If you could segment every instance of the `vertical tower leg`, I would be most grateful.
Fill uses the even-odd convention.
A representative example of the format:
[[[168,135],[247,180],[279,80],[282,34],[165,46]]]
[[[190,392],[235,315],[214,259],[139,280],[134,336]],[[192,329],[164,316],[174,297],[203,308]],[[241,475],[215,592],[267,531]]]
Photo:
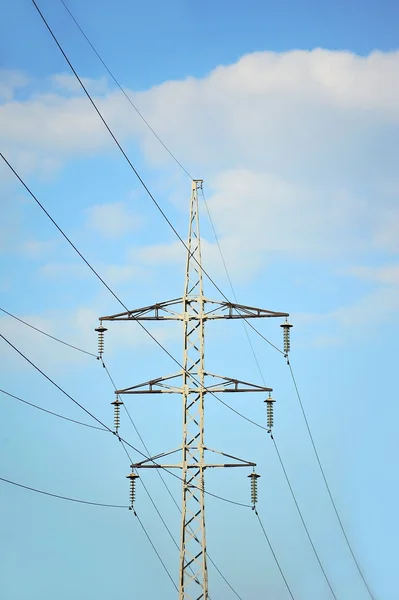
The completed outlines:
[[[203,181],[193,181],[191,198],[185,285],[183,300],[184,350],[183,355],[183,432],[182,455],[182,509],[180,565],[179,600],[208,600],[208,581],[206,557],[206,538],[204,496],[204,325],[204,304],[198,208],[198,191],[201,187]]]

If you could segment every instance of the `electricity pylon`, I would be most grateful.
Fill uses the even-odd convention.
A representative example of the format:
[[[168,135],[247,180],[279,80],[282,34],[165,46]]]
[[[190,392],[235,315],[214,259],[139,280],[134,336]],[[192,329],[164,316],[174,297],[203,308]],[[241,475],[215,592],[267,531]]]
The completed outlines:
[[[119,396],[127,394],[181,393],[183,407],[182,444],[174,450],[156,455],[132,465],[131,482],[131,500],[133,505],[136,470],[143,468],[180,469],[182,474],[182,496],[180,546],[179,600],[208,600],[204,473],[207,468],[228,467],[256,467],[254,463],[211,449],[205,445],[204,400],[206,394],[216,394],[224,392],[272,392],[270,388],[212,374],[205,370],[204,357],[204,322],[219,319],[241,319],[275,317],[288,317],[287,313],[277,312],[237,304],[226,301],[213,301],[204,296],[198,204],[198,190],[202,188],[202,180],[194,180],[192,183],[184,292],[182,297],[121,313],[100,318],[99,334],[101,341],[104,332],[103,321],[152,321],[175,320],[183,322],[183,355],[182,368],[178,373],[161,377],[124,389],[116,390],[115,411],[115,427],[119,427]],[[234,462],[207,462],[205,452],[227,458]],[[160,463],[164,458],[178,452],[182,460],[176,464]],[[255,488],[257,475],[253,473],[251,482]],[[253,503],[257,494],[253,491]]]

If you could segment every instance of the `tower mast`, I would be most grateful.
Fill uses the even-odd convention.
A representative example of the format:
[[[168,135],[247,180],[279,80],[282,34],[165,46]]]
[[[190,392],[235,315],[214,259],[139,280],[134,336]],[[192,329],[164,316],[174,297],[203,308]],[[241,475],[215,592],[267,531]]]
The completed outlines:
[[[100,325],[97,329],[101,346],[100,355],[103,351],[104,321],[151,321],[172,320],[181,321],[183,325],[183,355],[182,368],[179,372],[115,391],[117,399],[112,403],[116,412],[115,427],[119,428],[119,416],[120,396],[127,394],[180,394],[182,399],[182,444],[174,450],[158,454],[131,465],[132,471],[128,476],[131,483],[131,504],[135,499],[135,483],[140,469],[180,469],[182,476],[182,491],[179,576],[179,600],[209,600],[206,540],[204,473],[207,468],[242,467],[256,467],[254,463],[205,446],[204,435],[204,399],[206,394],[249,392],[271,392],[272,388],[241,381],[235,378],[216,375],[204,370],[204,322],[219,319],[236,319],[288,317],[287,313],[279,312],[223,301],[210,300],[204,296],[198,204],[198,192],[202,187],[202,180],[192,180],[184,292],[182,297],[108,316],[100,317]],[[175,453],[181,456],[180,462],[167,464],[159,462]],[[256,502],[256,479],[258,475],[253,471],[251,478],[253,502]],[[223,462],[207,462],[205,453],[223,457]],[[269,398],[270,403],[275,401]]]
[[[182,391],[183,413],[182,468],[182,507],[180,557],[179,600],[185,600],[190,597],[186,592],[193,580],[202,586],[202,593],[198,598],[208,599],[208,578],[206,558],[206,541],[204,485],[204,304],[202,266],[198,206],[198,190],[202,185],[202,180],[194,180],[192,184],[184,293],[183,298],[183,325],[184,329],[183,348],[183,382]]]

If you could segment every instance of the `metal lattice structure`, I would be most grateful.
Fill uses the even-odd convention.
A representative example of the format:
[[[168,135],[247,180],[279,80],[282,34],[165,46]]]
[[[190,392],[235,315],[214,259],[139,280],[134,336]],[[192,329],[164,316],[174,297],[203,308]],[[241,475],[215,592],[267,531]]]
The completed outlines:
[[[198,204],[198,192],[202,187],[202,180],[193,180],[192,185],[184,292],[182,297],[121,313],[100,318],[100,328],[103,321],[148,321],[174,320],[183,322],[183,353],[182,370],[174,374],[157,378],[134,386],[116,391],[117,399],[123,394],[181,393],[183,407],[182,444],[174,450],[154,456],[132,465],[132,473],[142,468],[180,468],[182,475],[182,492],[179,581],[179,600],[209,600],[208,583],[206,538],[204,475],[207,468],[228,467],[256,467],[255,463],[240,459],[226,453],[211,449],[205,445],[204,401],[206,394],[228,392],[272,392],[271,388],[209,373],[205,369],[205,322],[217,319],[239,319],[277,317],[288,317],[287,313],[278,312],[221,301],[210,300],[204,296]],[[181,459],[179,463],[164,464],[159,461],[175,453],[180,453]],[[207,462],[208,453],[231,459],[229,463]]]

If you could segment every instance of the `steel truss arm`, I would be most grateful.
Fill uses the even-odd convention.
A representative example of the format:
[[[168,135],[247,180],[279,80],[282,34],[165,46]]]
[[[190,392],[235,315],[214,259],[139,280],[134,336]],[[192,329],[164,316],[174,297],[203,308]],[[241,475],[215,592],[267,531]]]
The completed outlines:
[[[208,383],[203,387],[190,386],[188,392],[197,393],[201,391],[203,394],[208,393],[216,393],[229,392],[233,393],[244,392],[271,392],[272,388],[261,386],[236,379],[217,375],[205,372],[204,375],[206,379],[211,378],[211,379],[220,381],[220,383],[215,385]],[[183,386],[170,385],[168,382],[182,377],[183,373],[179,372],[174,374],[153,379],[124,389],[116,390],[115,393],[119,395],[124,394],[148,394],[171,393],[182,393]]]
[[[204,298],[203,302],[204,310],[203,314],[201,315],[195,311],[189,314],[189,320],[197,320],[200,318],[203,320],[232,319],[266,318],[275,317],[289,317],[288,313],[272,311],[265,309],[238,304],[225,301],[216,301]],[[188,317],[183,310],[183,303],[194,305],[198,302],[198,298],[192,297],[185,301],[184,298],[178,298],[136,309],[108,316],[100,317],[101,321],[139,320],[137,321],[182,320]]]
[[[146,468],[163,469],[170,469],[172,468],[183,469],[183,463],[172,464],[161,464],[157,461],[180,451],[183,449],[180,447],[173,450],[153,456],[138,462],[131,465],[132,469]],[[205,447],[203,450],[209,452],[237,461],[233,463],[207,463],[203,465],[204,469],[208,468],[229,467],[255,467],[256,463],[251,462],[220,451]],[[198,464],[192,463],[194,464],[185,465],[185,468],[198,468]]]

